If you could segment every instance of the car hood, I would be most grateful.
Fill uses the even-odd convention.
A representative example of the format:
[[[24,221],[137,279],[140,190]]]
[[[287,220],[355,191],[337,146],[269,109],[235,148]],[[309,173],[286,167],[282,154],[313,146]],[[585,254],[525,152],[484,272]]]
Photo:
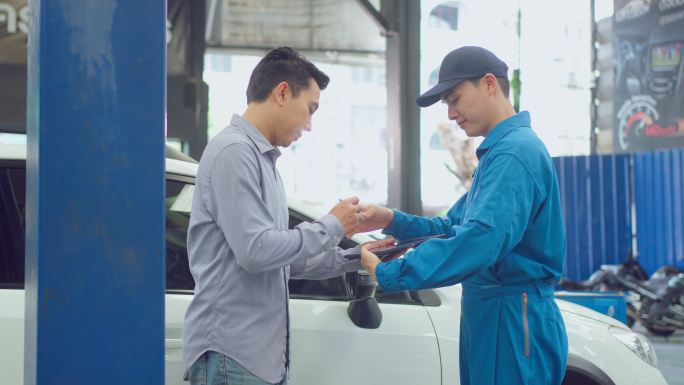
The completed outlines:
[[[580,316],[594,320],[608,325],[617,327],[625,329],[629,329],[626,325],[621,322],[617,320],[583,306],[573,303],[558,299],[555,300],[561,312],[574,314]]]
[[[629,328],[624,324],[617,320],[583,306],[556,298],[555,300],[561,312],[566,316],[566,313],[587,318],[607,325],[622,328],[628,330]],[[443,303],[447,303],[453,306],[459,306],[462,290],[460,284],[452,286],[436,289],[441,295]]]

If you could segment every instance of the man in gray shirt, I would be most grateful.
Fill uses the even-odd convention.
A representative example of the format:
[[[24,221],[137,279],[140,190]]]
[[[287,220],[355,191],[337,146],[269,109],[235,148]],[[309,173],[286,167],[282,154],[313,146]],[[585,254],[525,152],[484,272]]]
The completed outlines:
[[[253,70],[247,90],[248,107],[242,116],[234,115],[231,124],[209,142],[200,161],[188,233],[188,248],[190,268],[196,284],[194,297],[186,313],[183,352],[185,379],[194,384],[248,385],[259,384],[286,384],[289,365],[289,338],[288,281],[290,277],[322,279],[362,268],[358,261],[347,261],[342,250],[336,246],[344,236],[353,234],[358,224],[359,201],[354,197],[343,200],[316,222],[299,224],[294,230],[288,230],[288,208],[281,178],[275,165],[280,153],[279,147],[286,147],[311,128],[311,117],[318,107],[320,91],[326,88],[330,78],[294,50],[284,47],[269,52]]]

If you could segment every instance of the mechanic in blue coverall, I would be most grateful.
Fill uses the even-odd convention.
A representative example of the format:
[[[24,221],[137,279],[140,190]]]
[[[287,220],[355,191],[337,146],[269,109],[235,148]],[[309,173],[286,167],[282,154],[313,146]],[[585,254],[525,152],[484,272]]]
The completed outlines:
[[[449,53],[441,64],[438,84],[417,99],[418,106],[427,107],[441,99],[448,107],[448,117],[457,123],[470,137],[481,136],[486,137],[476,151],[479,162],[470,191],[455,203],[445,217],[420,217],[374,205],[363,207],[360,231],[380,230],[401,240],[445,233],[449,238],[428,240],[399,259],[382,263],[375,254],[362,247],[362,263],[385,292],[439,287],[462,283],[463,288],[460,333],[460,376],[462,385],[525,384],[561,384],[565,372],[567,356],[567,336],[562,318],[553,296],[554,284],[561,278],[565,249],[565,237],[557,179],[551,159],[544,145],[531,128],[529,112],[515,113],[508,98],[507,65],[489,51],[479,47],[462,47]]]

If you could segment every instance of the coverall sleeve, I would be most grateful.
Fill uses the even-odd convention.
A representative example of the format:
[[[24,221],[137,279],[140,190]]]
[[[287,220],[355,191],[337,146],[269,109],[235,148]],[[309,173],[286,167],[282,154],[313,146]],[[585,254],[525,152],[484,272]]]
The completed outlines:
[[[238,264],[250,273],[255,273],[283,267],[298,262],[304,262],[313,257],[334,249],[343,237],[343,227],[339,220],[330,213],[316,221],[302,223],[292,230],[276,230],[276,218],[263,200],[260,181],[260,171],[255,152],[246,144],[236,143],[223,150],[210,170],[210,181],[205,189],[208,193],[206,203],[234,253]]]
[[[450,239],[430,239],[402,258],[378,265],[376,272],[378,282],[385,291],[409,290],[447,286],[465,281],[491,266],[508,253],[520,242],[531,218],[534,203],[539,193],[534,181],[522,162],[512,154],[502,153],[492,158],[476,186],[469,203],[465,203],[466,207],[462,224],[453,226]]]
[[[388,227],[383,230],[383,233],[391,235],[398,239],[405,239],[442,234],[453,235],[453,226],[461,223],[463,214],[463,208],[467,195],[463,195],[450,209],[446,217],[426,217],[411,215],[394,209],[394,216],[393,220]]]

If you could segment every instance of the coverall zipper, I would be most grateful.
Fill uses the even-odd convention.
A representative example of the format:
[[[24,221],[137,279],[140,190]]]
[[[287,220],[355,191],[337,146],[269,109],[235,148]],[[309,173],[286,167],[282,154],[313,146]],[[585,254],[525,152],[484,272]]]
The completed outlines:
[[[529,332],[527,316],[527,311],[528,297],[526,292],[522,292],[523,316],[523,324],[525,340],[525,344],[524,353],[526,358],[529,358],[530,349],[529,344]]]

